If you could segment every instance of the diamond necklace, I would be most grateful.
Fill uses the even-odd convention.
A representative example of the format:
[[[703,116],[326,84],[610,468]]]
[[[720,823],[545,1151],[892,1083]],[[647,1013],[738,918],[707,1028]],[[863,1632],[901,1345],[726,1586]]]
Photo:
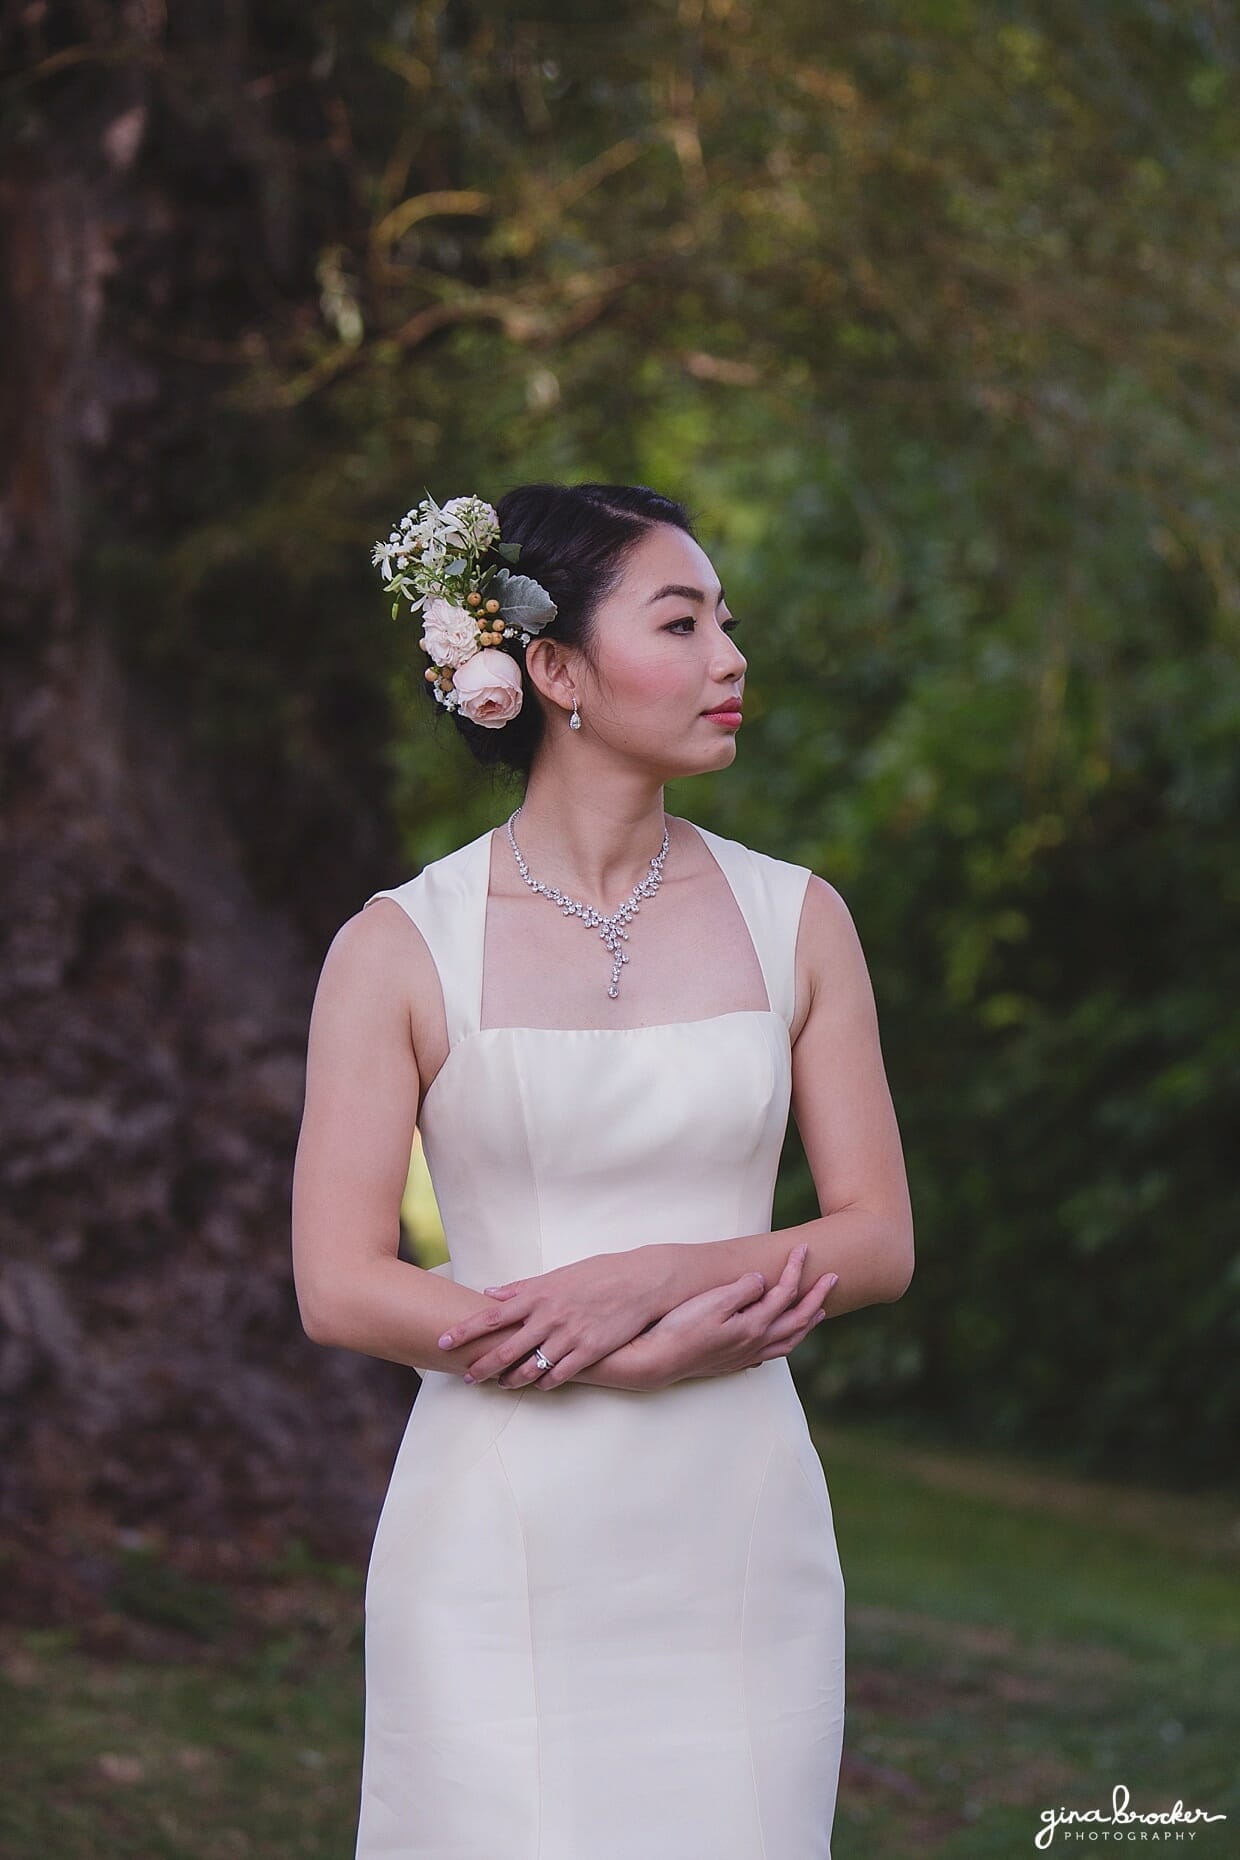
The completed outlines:
[[[620,940],[628,941],[627,925],[640,908],[639,898],[654,896],[662,880],[664,863],[670,844],[666,821],[660,851],[649,860],[650,873],[638,883],[623,904],[612,915],[604,915],[594,907],[568,897],[556,887],[545,885],[531,876],[513,835],[512,823],[521,811],[519,804],[507,820],[507,834],[522,877],[530,888],[557,903],[565,915],[577,914],[590,927],[599,926],[599,933],[613,957],[612,974],[608,992],[611,998],[618,997],[618,981],[622,965],[629,961],[629,954],[619,948]]]

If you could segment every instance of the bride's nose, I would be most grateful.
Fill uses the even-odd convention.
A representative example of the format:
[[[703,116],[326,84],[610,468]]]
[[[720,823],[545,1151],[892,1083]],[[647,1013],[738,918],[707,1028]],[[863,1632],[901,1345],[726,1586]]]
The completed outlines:
[[[721,679],[734,678],[747,670],[747,659],[729,636],[723,635],[724,643],[720,650],[715,675]]]

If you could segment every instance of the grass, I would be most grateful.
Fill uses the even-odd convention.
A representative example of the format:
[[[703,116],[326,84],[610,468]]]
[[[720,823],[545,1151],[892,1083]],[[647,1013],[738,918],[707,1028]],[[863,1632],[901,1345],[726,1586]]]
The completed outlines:
[[[1240,1602],[1240,1511],[1235,1502],[1108,1487],[1016,1461],[915,1444],[876,1427],[818,1428],[848,1589],[848,1719],[833,1860],[1000,1860],[1031,1852],[1043,1808],[1110,1811],[1113,1788],[1125,1785],[1138,1812],[1182,1804],[1228,1815],[1176,1843],[1214,1860],[1240,1854]],[[362,1716],[362,1569],[317,1565],[295,1551],[241,1599],[130,1554],[119,1567],[110,1616],[74,1630],[6,1630],[0,1644],[0,1704],[7,1733],[0,1751],[0,1849],[8,1860],[181,1860],[344,1860],[353,1852]],[[1080,1848],[1060,1829],[1051,1851]]]
[[[899,1860],[924,1853],[940,1860],[997,1860],[1032,1852],[1044,1809],[1111,1812],[1114,1789],[1123,1785],[1132,1811],[1199,1807],[1228,1818],[1196,1827],[1193,1850],[1217,1860],[1240,1854],[1240,1503],[1107,1486],[991,1455],[965,1454],[899,1442],[882,1429],[816,1429],[830,1488],[848,1595],[848,1708],[845,1756],[833,1852],[836,1860]],[[1050,1851],[1080,1850],[1066,1827],[1057,1831]],[[1099,1824],[1089,1846],[1115,1849]]]

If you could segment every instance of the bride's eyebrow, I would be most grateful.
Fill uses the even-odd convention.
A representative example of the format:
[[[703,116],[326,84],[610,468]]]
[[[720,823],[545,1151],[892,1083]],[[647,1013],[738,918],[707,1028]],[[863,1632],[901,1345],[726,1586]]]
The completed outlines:
[[[650,605],[668,596],[674,596],[702,603],[707,598],[703,590],[684,584],[665,584],[648,598],[646,605]],[[721,583],[715,606],[725,603],[725,594]]]

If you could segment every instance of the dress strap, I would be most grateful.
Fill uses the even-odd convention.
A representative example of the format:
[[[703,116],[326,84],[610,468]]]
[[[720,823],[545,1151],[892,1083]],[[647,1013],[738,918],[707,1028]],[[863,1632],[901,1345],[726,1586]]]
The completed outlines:
[[[796,986],[795,954],[802,907],[812,869],[759,851],[735,840],[712,832],[694,823],[725,873],[745,919],[763,974],[770,1006],[790,1028],[795,1010]]]
[[[437,972],[442,993],[449,1051],[467,1034],[477,1032],[480,1022],[484,927],[489,875],[491,828],[451,853],[427,864],[420,873],[400,885],[370,894],[362,908],[381,895],[395,900],[418,927],[430,951]]]

